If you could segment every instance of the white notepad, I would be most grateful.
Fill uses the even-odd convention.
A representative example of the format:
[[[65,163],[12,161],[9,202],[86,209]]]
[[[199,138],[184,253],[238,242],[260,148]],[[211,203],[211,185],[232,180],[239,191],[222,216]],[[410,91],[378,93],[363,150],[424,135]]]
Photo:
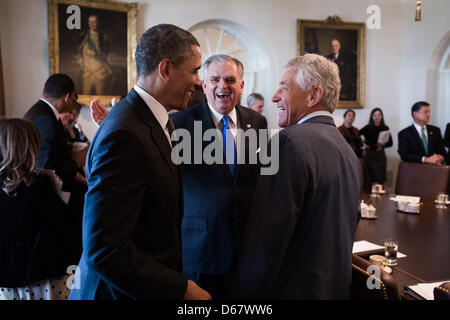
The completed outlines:
[[[363,241],[358,241],[354,242],[353,246],[352,253],[356,253],[375,250],[381,249],[384,249],[384,246],[382,246],[369,242],[365,240],[361,240]],[[407,257],[405,254],[398,252],[397,254],[397,258],[402,258]]]

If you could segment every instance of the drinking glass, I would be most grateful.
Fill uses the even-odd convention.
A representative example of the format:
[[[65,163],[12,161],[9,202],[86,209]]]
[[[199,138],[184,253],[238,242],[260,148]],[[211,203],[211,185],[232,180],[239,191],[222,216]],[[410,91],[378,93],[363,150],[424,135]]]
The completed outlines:
[[[394,239],[389,239],[384,242],[384,243],[386,262],[385,260],[385,265],[389,266],[393,266],[397,265],[397,259],[398,245],[398,241]]]
[[[440,192],[437,197],[436,203],[437,202],[436,208],[441,209],[447,209],[447,205],[446,204],[448,200],[448,195],[443,192]]]

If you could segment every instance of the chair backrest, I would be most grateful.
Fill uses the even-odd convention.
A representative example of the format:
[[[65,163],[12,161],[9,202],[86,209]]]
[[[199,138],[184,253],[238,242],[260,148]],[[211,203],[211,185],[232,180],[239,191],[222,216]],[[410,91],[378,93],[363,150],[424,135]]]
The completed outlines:
[[[395,193],[400,195],[419,196],[424,200],[435,200],[439,192],[445,192],[448,194],[450,190],[450,166],[442,166],[427,164],[408,162],[401,161],[399,167],[397,177]]]
[[[352,285],[351,300],[400,300],[400,294],[395,280],[391,275],[380,268],[379,276],[378,278],[376,273],[367,271],[372,264],[370,262],[355,254],[352,254]]]

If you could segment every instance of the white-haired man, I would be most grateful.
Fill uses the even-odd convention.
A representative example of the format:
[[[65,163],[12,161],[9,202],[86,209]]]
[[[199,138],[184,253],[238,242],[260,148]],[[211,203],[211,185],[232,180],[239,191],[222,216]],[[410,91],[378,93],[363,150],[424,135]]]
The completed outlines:
[[[279,134],[279,172],[274,175],[260,176],[255,193],[259,197],[253,203],[244,234],[243,246],[231,287],[231,298],[266,299],[350,299],[351,281],[351,254],[358,218],[359,195],[362,184],[362,175],[359,160],[337,129],[331,115],[337,105],[340,89],[339,71],[335,64],[323,57],[311,53],[289,60],[279,88],[272,99],[280,110],[278,125],[285,128]]]

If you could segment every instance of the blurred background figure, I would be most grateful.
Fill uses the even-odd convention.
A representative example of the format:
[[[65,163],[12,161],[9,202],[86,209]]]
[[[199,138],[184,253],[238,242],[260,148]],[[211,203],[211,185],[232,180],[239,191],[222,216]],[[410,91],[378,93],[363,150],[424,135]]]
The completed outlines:
[[[261,94],[257,93],[253,93],[248,96],[247,101],[248,108],[249,108],[261,114],[264,110],[264,98]]]
[[[69,290],[65,283],[68,277],[66,273],[68,266],[76,264],[79,258],[78,251],[74,242],[74,234],[78,231],[73,228],[73,219],[68,208],[55,191],[55,187],[50,176],[43,170],[37,169],[36,164],[41,142],[41,136],[37,127],[25,120],[2,118],[0,124],[0,258],[2,262],[0,270],[0,300],[23,299],[27,300],[42,299],[67,299],[69,295]]]
[[[359,135],[359,130],[352,125],[355,119],[355,112],[351,109],[347,109],[344,114],[344,122],[338,129],[345,139],[350,146],[351,146],[358,158],[362,158],[362,143],[361,138]]]
[[[80,112],[82,106],[77,102],[74,103],[75,107],[71,111],[60,114],[60,118],[66,132],[68,142],[72,144],[76,142],[80,142],[87,143],[89,142],[87,138],[84,134],[81,127],[78,123],[77,120],[79,116]]]
[[[363,152],[364,166],[370,184],[375,183],[384,184],[386,181],[386,172],[387,162],[384,148],[393,146],[392,138],[390,132],[382,133],[382,135],[388,134],[388,140],[384,143],[380,142],[379,136],[382,131],[389,131],[389,127],[384,123],[384,119],[382,111],[380,108],[376,108],[371,111],[369,122],[369,124],[362,128],[360,132],[360,136],[364,136],[365,148]]]

